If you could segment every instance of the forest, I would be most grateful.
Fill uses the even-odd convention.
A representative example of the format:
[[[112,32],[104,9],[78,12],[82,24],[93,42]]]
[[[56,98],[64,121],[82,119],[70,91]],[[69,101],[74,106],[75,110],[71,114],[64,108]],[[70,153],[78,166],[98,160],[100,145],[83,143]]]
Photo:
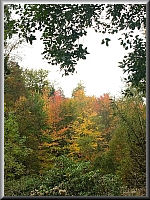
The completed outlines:
[[[17,5],[9,5],[5,6],[5,30],[4,34],[5,38],[4,71],[4,169],[4,190],[5,196],[122,196],[146,196],[146,82],[146,41],[137,36],[133,41],[132,32],[136,28],[140,29],[145,22],[145,5],[129,5],[129,11],[135,12],[130,21],[123,21],[119,25],[118,20],[122,19],[116,16],[123,16],[123,20],[129,17],[129,12],[126,11],[126,5],[108,5],[107,11],[108,17],[112,17],[112,27],[99,21],[99,11],[106,9],[104,5],[89,4],[87,5],[69,5],[31,4],[25,4],[24,9]],[[124,39],[120,38],[122,46],[134,49],[124,59],[119,66],[128,74],[126,90],[118,97],[113,97],[109,93],[105,93],[99,97],[86,95],[86,86],[80,82],[73,90],[71,98],[65,96],[62,89],[56,89],[55,85],[48,80],[48,71],[43,69],[36,70],[30,69],[24,69],[17,63],[17,59],[11,57],[11,51],[15,46],[11,49],[9,45],[9,40],[13,34],[17,34],[31,44],[35,38],[34,33],[36,29],[44,30],[42,38],[45,48],[44,54],[46,59],[53,64],[59,64],[65,75],[74,74],[76,62],[80,59],[86,59],[87,49],[82,46],[75,43],[76,39],[87,33],[85,31],[88,26],[92,26],[91,18],[95,20],[95,30],[98,31],[100,26],[103,26],[104,32],[112,30],[114,35],[116,30],[130,27],[131,31],[128,35],[123,34]],[[11,12],[21,13],[20,22],[11,19]],[[49,10],[53,18],[51,20],[51,28],[47,23],[48,12]],[[140,22],[133,20],[134,16],[141,15]],[[73,12],[77,16],[76,28],[72,25],[75,19]],[[108,45],[109,37],[101,43]],[[61,18],[55,22],[55,13]],[[59,28],[60,22],[64,27]],[[128,13],[121,12],[123,9]],[[61,28],[62,33],[58,34]],[[67,24],[68,29],[64,26]],[[39,11],[42,10],[43,14]],[[68,24],[64,21],[67,20]]]
[[[146,106],[141,97],[134,90],[134,96],[128,97],[123,96],[118,99],[112,99],[109,94],[105,94],[97,98],[93,96],[86,96],[85,89],[83,85],[79,83],[76,88],[72,91],[72,98],[65,98],[62,90],[57,90],[46,80],[47,76],[47,71],[41,70],[37,71],[31,70],[22,71],[20,67],[15,63],[11,63],[10,73],[5,80],[5,194],[9,196],[13,195],[26,196],[58,195],[63,194],[71,196],[77,196],[84,195],[89,196],[122,195],[122,186],[134,189],[144,189],[146,176],[145,168],[146,162],[145,158],[146,148],[145,144],[146,120]]]

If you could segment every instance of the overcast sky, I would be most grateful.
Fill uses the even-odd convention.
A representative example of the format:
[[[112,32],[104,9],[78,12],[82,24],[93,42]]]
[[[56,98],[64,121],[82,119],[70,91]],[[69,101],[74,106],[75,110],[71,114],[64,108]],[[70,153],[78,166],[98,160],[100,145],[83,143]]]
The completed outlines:
[[[17,50],[19,55],[22,57],[22,61],[19,61],[20,66],[24,68],[33,69],[44,69],[49,70],[49,78],[50,82],[55,83],[56,88],[61,87],[63,90],[66,97],[71,97],[72,91],[77,85],[81,81],[84,85],[86,90],[86,94],[91,96],[94,95],[98,97],[105,93],[109,93],[114,96],[118,96],[123,88],[124,84],[122,80],[124,76],[122,70],[118,66],[118,62],[122,60],[126,52],[120,44],[117,35],[109,35],[111,41],[109,46],[101,45],[101,41],[106,35],[95,33],[94,29],[89,29],[87,36],[82,37],[80,40],[84,45],[88,47],[88,52],[91,53],[87,55],[87,59],[79,61],[76,67],[77,71],[77,74],[62,77],[62,74],[59,69],[59,66],[53,66],[47,63],[47,61],[42,59],[41,53],[43,49],[42,41],[38,40],[33,42],[33,45],[27,44]]]

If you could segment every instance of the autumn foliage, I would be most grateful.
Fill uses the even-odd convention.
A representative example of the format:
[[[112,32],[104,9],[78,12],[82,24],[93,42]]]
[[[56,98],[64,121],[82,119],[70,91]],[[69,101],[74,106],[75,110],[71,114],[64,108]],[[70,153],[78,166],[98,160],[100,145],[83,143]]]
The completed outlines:
[[[20,181],[24,177],[36,177],[36,180],[42,180],[45,188],[49,187],[45,174],[49,173],[50,179],[59,183],[60,191],[68,190],[68,194],[82,194],[83,190],[85,195],[93,194],[91,189],[87,194],[87,182],[86,175],[90,180],[94,181],[91,187],[94,187],[95,195],[105,193],[109,195],[106,186],[116,184],[116,188],[112,194],[121,194],[118,184],[123,184],[123,187],[144,189],[146,182],[146,136],[145,132],[146,128],[146,107],[142,98],[136,94],[130,98],[122,96],[116,100],[111,97],[108,93],[104,94],[99,97],[91,96],[87,96],[83,85],[79,83],[72,93],[72,98],[65,97],[61,89],[57,90],[45,81],[46,75],[44,71],[39,73],[36,70],[36,75],[31,71],[24,72],[16,66],[5,80],[5,157],[5,176],[6,190],[7,194],[16,194],[13,188],[10,193],[8,191],[9,184],[15,180]],[[25,81],[32,81],[23,76],[32,76],[32,72],[34,74],[32,82],[42,79],[44,83],[40,82],[39,89],[36,81],[36,89],[28,86],[31,85]],[[78,177],[77,171],[83,167],[84,183],[77,189],[75,185],[82,177]],[[36,192],[43,189],[34,190],[34,185],[31,190],[24,194],[40,195],[45,193]],[[104,188],[96,188],[95,181],[101,181],[105,179]],[[53,188],[46,194],[53,195],[61,195],[56,190],[52,182]],[[18,77],[24,77],[21,83],[18,83]],[[59,158],[61,161],[61,165],[57,165]],[[94,173],[97,174],[97,180],[94,177]],[[10,152],[9,144],[13,150]],[[76,189],[71,188],[72,183]],[[89,168],[85,167],[88,162]],[[9,85],[13,85],[10,90]],[[70,169],[75,171],[66,171]],[[54,176],[58,173],[57,177]],[[75,173],[76,177],[72,174]],[[17,86],[17,92],[15,92]],[[116,180],[115,184],[113,180]]]

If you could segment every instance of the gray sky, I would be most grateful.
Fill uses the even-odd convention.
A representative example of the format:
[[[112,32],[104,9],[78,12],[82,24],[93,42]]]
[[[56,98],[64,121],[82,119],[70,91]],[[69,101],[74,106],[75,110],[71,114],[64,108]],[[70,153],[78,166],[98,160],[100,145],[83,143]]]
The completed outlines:
[[[80,40],[84,45],[88,47],[88,52],[91,53],[87,55],[87,59],[79,61],[76,67],[77,71],[77,74],[62,77],[62,74],[59,69],[59,66],[53,66],[47,63],[47,61],[42,59],[42,55],[41,54],[43,46],[42,41],[38,40],[34,41],[33,45],[26,44],[22,47],[18,48],[17,53],[22,57],[22,61],[19,61],[20,66],[24,68],[33,69],[44,69],[49,70],[49,80],[53,83],[55,83],[56,88],[61,87],[63,90],[66,97],[71,97],[72,91],[77,85],[81,81],[84,85],[86,90],[86,94],[91,96],[94,95],[98,97],[104,93],[109,93],[114,96],[118,96],[123,88],[124,84],[122,80],[124,76],[122,70],[118,66],[118,62],[122,61],[123,57],[127,51],[125,51],[118,40],[118,35],[109,35],[109,38],[111,38],[110,46],[101,45],[101,40],[108,36],[99,33],[95,33],[94,29],[89,29],[87,36],[82,37]]]

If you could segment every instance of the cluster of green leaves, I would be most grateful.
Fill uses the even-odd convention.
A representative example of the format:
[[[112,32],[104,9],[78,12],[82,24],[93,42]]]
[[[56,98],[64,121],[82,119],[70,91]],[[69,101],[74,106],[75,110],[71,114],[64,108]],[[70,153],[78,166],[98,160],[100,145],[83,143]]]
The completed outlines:
[[[42,70],[31,70],[25,69],[23,73],[23,75],[25,78],[25,85],[28,89],[29,90],[34,91],[38,93],[41,93],[44,88],[49,87],[50,87],[49,84],[48,80],[46,80],[48,75],[48,71],[46,69],[45,71],[41,69]]]
[[[121,182],[120,178],[114,175],[110,174],[106,176],[102,174],[101,174],[100,170],[93,170],[91,165],[90,162],[86,162],[82,161],[78,162],[75,162],[71,160],[66,157],[62,156],[63,157],[58,158],[56,162],[56,164],[53,170],[48,172],[47,175],[47,183],[49,188],[50,181],[51,182],[56,184],[52,184],[50,188],[55,188],[53,187],[58,186],[58,188],[66,191],[66,196],[116,196],[120,195],[121,183]],[[52,180],[54,179],[55,181]]]
[[[16,20],[14,19],[12,19],[12,10],[15,9],[15,5],[11,4],[10,5],[8,4],[4,6],[4,35],[5,45],[6,43],[6,39],[10,38],[8,39],[12,38],[12,35],[17,33],[16,24]]]
[[[47,126],[46,121],[46,114],[43,109],[44,104],[39,94],[36,93],[32,95],[29,95],[27,99],[20,99],[20,101],[16,102],[16,107],[15,114],[17,118],[17,121],[19,125],[19,131],[22,137],[23,135],[27,136],[26,145],[29,148],[31,148],[32,152],[28,157],[28,158],[24,164],[26,166],[27,172],[27,173],[31,174],[32,173],[38,173],[40,168],[39,157],[38,159],[39,153],[38,152],[39,145],[42,141],[42,131],[46,129]]]
[[[114,136],[111,141],[110,146],[110,151],[113,155],[118,154],[119,158],[118,160],[114,159],[116,164],[120,164],[118,166],[118,173],[120,173],[124,180],[129,186],[131,183],[137,187],[141,188],[141,185],[146,185],[146,107],[144,104],[142,107],[142,102],[141,97],[137,96],[135,97],[129,98],[129,97],[122,100],[114,107],[116,107],[115,112],[119,117],[119,121],[118,125],[114,131]],[[129,111],[129,105],[131,109]],[[118,153],[118,152],[120,148],[120,153]]]
[[[35,33],[37,30],[42,31],[42,35],[41,39],[42,39],[45,46],[43,54],[45,58],[49,60],[54,65],[60,64],[62,70],[63,68],[66,76],[69,72],[72,73],[75,71],[75,67],[74,67],[79,59],[85,59],[87,53],[87,48],[82,45],[77,43],[78,39],[83,36],[87,34],[86,28],[91,27],[93,18],[97,18],[99,12],[100,14],[102,6],[94,5],[88,5],[73,4],[75,5],[67,4],[42,4],[38,5],[34,4],[25,4],[24,8],[20,5],[17,7],[15,7],[16,13],[20,15],[18,22],[16,22],[16,28],[17,26],[19,36],[23,35],[22,36],[26,38],[27,42],[30,42],[30,45],[36,38]]]
[[[5,157],[4,162],[5,160],[5,171],[4,169],[5,175],[5,180],[10,180],[18,178],[25,173],[25,168],[22,162],[26,160],[29,153],[30,153],[30,149],[26,147],[25,143],[26,141],[26,136],[21,137],[18,128],[18,124],[13,113],[11,113],[7,116],[5,116],[5,125],[4,123],[5,131],[5,138],[4,136],[5,142],[5,146],[4,151]]]
[[[5,195],[8,196],[30,196],[30,191],[34,188],[39,187],[37,186],[41,184],[41,180],[40,176],[34,175],[30,176],[24,175],[22,176],[20,177],[22,178],[17,179],[13,179],[5,182],[4,187]]]
[[[37,177],[23,177],[15,183],[13,181],[10,186],[10,182],[7,183],[6,188],[7,193],[11,196],[27,195],[28,196],[66,196],[119,196],[120,194],[122,184],[120,178],[117,176],[112,174],[102,175],[100,170],[92,170],[91,164],[88,162],[75,162],[64,156],[60,156],[55,162],[54,168],[50,170],[41,176]],[[10,188],[8,190],[8,185]]]
[[[127,55],[129,56],[124,56],[124,58],[122,62],[121,61],[119,67],[123,69],[123,72],[128,74],[127,78],[125,78],[126,82],[132,86],[130,87],[137,88],[140,93],[145,97],[146,97],[146,41],[141,38],[138,37],[140,36],[135,36],[136,40],[134,40],[132,48],[135,50],[131,52]],[[125,93],[128,94],[127,90],[126,89]],[[124,47],[127,48],[127,47],[128,46]],[[130,91],[131,93],[131,90]]]
[[[41,31],[42,33],[41,39],[44,45],[44,50],[43,54],[45,59],[47,59],[49,63],[55,65],[59,64],[61,70],[63,70],[65,75],[72,73],[74,73],[76,64],[79,59],[86,59],[86,55],[88,54],[87,47],[82,46],[84,45],[78,40],[87,34],[87,28],[94,28],[96,32],[114,34],[122,31],[121,44],[127,51],[130,47],[133,50],[123,61],[120,65],[128,75],[128,82],[139,88],[145,95],[145,82],[146,78],[145,74],[146,68],[146,53],[145,38],[142,39],[140,35],[140,31],[146,30],[146,4],[71,4],[33,4],[17,5],[9,4],[5,6],[5,39],[16,33],[21,37],[25,38],[31,44],[36,38],[36,31]],[[102,40],[102,44],[106,43],[107,47],[109,44],[110,38],[106,38]],[[15,12],[18,16],[18,20],[14,20],[12,16]],[[138,29],[139,33],[135,33]]]

